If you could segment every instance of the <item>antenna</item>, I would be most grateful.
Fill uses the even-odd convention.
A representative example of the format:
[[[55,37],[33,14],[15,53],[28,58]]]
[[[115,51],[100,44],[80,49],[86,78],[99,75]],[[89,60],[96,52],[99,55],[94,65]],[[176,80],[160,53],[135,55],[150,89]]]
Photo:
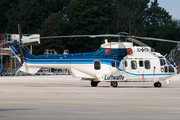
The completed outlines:
[[[129,33],[124,32],[119,32],[118,34],[120,35],[119,39],[120,37],[120,42],[127,42],[126,37],[128,34]]]

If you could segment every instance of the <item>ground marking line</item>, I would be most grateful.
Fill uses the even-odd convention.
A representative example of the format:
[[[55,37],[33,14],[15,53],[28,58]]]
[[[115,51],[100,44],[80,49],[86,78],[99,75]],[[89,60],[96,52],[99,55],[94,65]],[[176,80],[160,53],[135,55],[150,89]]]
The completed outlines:
[[[162,109],[152,108],[148,108],[134,107],[119,106],[102,105],[91,104],[87,104],[73,103],[69,103],[65,102],[67,103],[63,102],[39,102],[33,101],[35,102],[31,101],[20,101],[6,100],[8,103],[8,101],[12,103],[12,102],[17,103],[21,102],[24,103],[40,103],[45,104],[43,103],[48,104],[57,104],[72,105],[77,105],[90,106],[105,107],[117,108],[121,108],[136,109],[150,110],[163,111],[167,111],[176,112],[180,112],[180,110],[176,110],[166,109]]]

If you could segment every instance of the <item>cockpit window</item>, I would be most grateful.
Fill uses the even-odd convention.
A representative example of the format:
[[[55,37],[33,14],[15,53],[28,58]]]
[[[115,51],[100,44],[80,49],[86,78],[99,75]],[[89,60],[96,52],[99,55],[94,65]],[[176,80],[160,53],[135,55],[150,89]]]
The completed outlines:
[[[160,65],[162,66],[166,65],[166,63],[164,59],[160,59]]]
[[[136,61],[132,60],[134,61],[131,61],[131,67],[132,69],[136,69],[137,68],[137,64]]]
[[[168,67],[166,65],[164,68],[164,72],[167,73],[168,71]]]
[[[169,67],[169,72],[172,73],[170,72],[174,73],[174,67],[170,66]]]

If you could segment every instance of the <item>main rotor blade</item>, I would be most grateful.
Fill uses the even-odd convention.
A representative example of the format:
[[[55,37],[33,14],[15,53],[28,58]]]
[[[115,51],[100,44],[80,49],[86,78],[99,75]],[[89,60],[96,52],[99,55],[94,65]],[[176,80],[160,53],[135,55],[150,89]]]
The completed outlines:
[[[128,38],[126,39],[137,44],[141,46],[150,47],[152,51],[154,51],[156,50],[152,48],[146,44],[143,43],[135,39],[131,38]]]
[[[23,64],[23,55],[22,46],[20,46],[20,54],[21,60],[21,64]]]
[[[88,37],[92,38],[101,37],[120,37],[120,35],[112,34],[106,34],[102,35],[76,35],[62,36],[56,36],[42,37],[34,37],[29,39],[38,39],[38,38],[42,39],[55,38],[66,38],[79,37]]]
[[[15,43],[6,43],[8,44],[3,44],[2,46],[4,47],[15,46],[19,44]]]
[[[36,41],[34,42],[24,43],[22,44],[27,46],[30,45],[35,45],[39,43]]]
[[[180,41],[176,41],[163,39],[154,38],[144,37],[134,36],[130,36],[133,38],[141,39],[148,40],[161,41],[166,42],[179,43],[180,43]]]

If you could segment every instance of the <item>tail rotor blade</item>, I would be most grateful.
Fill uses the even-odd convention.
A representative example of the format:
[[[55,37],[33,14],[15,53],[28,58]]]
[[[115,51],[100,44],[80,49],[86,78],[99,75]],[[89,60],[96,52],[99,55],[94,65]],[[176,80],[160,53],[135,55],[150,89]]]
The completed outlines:
[[[19,39],[21,43],[22,35],[21,24],[18,24],[18,27]]]
[[[22,35],[21,24],[18,24],[18,30],[19,36],[19,40],[20,54],[21,60],[21,64],[23,64],[23,55],[22,46],[22,42],[21,38],[22,40]]]
[[[21,64],[23,64],[23,55],[22,46],[20,46],[20,54],[21,60]]]

